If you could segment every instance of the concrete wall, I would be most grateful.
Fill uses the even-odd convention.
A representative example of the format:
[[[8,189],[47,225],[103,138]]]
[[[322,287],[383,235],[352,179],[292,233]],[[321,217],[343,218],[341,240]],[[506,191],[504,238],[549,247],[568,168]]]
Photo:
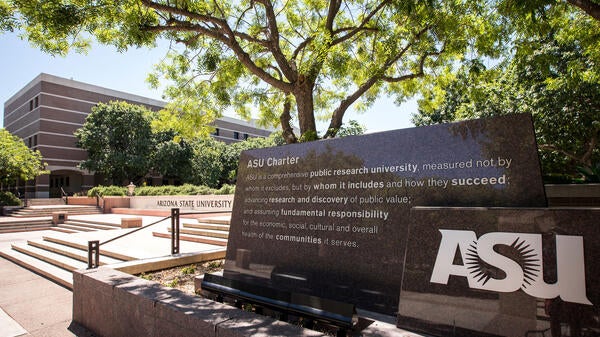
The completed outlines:
[[[105,196],[107,197],[100,198],[100,206],[103,210],[104,213],[111,213],[112,209],[115,208],[129,208],[130,206],[130,197],[109,196]]]
[[[549,207],[562,207],[566,206],[575,207],[600,207],[600,184],[548,184],[544,186]]]
[[[137,209],[170,210],[172,208],[178,208],[183,211],[187,210],[192,211],[219,212],[232,212],[234,195],[165,195],[163,196],[135,196],[130,199],[130,208]]]
[[[302,328],[199,297],[185,294],[178,290],[162,287],[158,283],[146,280],[105,267],[96,269],[76,271],[73,275],[73,321],[85,327],[100,336],[141,336],[145,337],[160,336],[233,337],[240,336],[325,336],[321,333]]]
[[[67,204],[70,205],[77,205],[96,206],[97,204],[97,199],[94,197],[68,197],[67,200]]]

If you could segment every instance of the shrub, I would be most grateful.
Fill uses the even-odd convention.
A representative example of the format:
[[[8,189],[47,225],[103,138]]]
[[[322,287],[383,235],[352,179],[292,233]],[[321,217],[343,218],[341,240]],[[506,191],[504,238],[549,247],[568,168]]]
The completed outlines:
[[[95,197],[97,193],[100,197],[106,196],[123,196],[127,195],[127,189],[126,187],[116,186],[104,186],[100,185],[93,188],[88,191],[87,196],[90,197]]]
[[[218,190],[213,194],[222,195],[234,194],[235,192],[235,185],[229,185],[225,184]]]
[[[219,190],[201,185],[201,186],[189,184],[186,184],[181,186],[163,185],[165,186],[146,186],[136,187],[135,192],[135,196],[150,196],[173,195],[208,195],[213,194],[220,195],[233,194],[235,191],[235,185],[224,185]],[[127,190],[125,187],[115,186],[98,186],[89,190],[87,194],[90,197],[94,197],[97,193],[101,196],[123,196],[127,195]]]
[[[16,197],[13,193],[6,191],[0,191],[0,206],[18,206],[22,205],[20,199]]]

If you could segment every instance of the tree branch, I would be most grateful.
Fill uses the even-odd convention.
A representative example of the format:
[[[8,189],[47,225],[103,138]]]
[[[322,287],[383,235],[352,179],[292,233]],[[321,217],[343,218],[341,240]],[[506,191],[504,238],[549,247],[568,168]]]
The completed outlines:
[[[600,21],[600,4],[594,3],[593,1],[587,0],[567,0],[568,3],[581,9],[596,20]]]
[[[545,150],[554,151],[558,152],[575,161],[575,162],[584,164],[586,164],[582,162],[582,158],[573,153],[571,153],[554,145],[550,144],[539,144],[538,147],[541,150]]]
[[[292,67],[280,48],[279,31],[277,24],[277,19],[271,1],[267,0],[255,0],[264,6],[266,14],[269,31],[269,50],[283,73],[290,82],[295,82],[298,76],[297,72]]]
[[[387,5],[392,2],[388,0],[383,0],[372,12],[367,15],[357,27],[351,28],[343,28],[333,31],[332,29],[332,37],[342,32],[349,31],[349,33],[345,35],[341,36],[336,39],[332,40],[332,45],[336,45],[341,43],[353,37],[360,32],[365,31],[377,31],[377,29],[365,27],[368,22]]]
[[[420,37],[432,27],[427,26],[418,32],[413,40],[403,48],[395,55],[385,62],[381,68],[377,71],[368,79],[364,83],[360,85],[356,91],[341,101],[339,106],[334,110],[330,124],[326,133],[323,138],[334,138],[342,124],[344,115],[347,109],[367,91],[380,80],[384,80],[390,82],[397,82],[419,77],[424,75],[424,64],[427,57],[440,54],[445,50],[445,45],[439,52],[434,52],[424,53],[421,57],[418,71],[414,73],[405,75],[395,78],[385,76],[385,71],[401,58],[420,38]]]
[[[141,0],[144,5],[158,11],[163,11],[183,16],[205,23],[211,23],[216,26],[213,28],[208,28],[191,22],[173,19],[170,25],[146,27],[144,29],[150,31],[194,31],[217,40],[225,44],[233,51],[237,58],[249,71],[262,80],[272,86],[285,92],[289,92],[293,89],[291,85],[270,75],[266,70],[260,67],[253,62],[250,56],[240,45],[236,39],[240,34],[236,34],[229,26],[226,20],[207,15],[198,14],[184,9],[156,3],[149,0]]]

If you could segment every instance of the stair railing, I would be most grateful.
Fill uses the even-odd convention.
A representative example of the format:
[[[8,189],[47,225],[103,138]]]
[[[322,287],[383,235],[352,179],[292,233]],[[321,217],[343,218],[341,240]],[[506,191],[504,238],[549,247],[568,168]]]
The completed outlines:
[[[60,187],[61,194],[61,198],[63,201],[66,206],[68,203],[68,194],[64,191],[63,187]]]
[[[180,253],[180,216],[183,215],[212,214],[231,213],[229,212],[219,211],[197,212],[180,213],[180,208],[172,208],[170,216],[161,219],[148,225],[135,229],[126,233],[102,242],[98,240],[88,241],[88,269],[94,269],[99,267],[100,251],[100,246],[104,245],[155,225],[171,218],[171,255],[176,255]]]

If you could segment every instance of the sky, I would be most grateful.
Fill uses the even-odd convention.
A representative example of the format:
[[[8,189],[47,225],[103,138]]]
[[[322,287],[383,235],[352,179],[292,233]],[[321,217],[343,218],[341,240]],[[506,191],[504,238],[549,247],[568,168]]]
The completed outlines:
[[[145,80],[148,74],[152,71],[153,65],[159,62],[166,53],[168,46],[160,46],[154,49],[132,49],[123,53],[118,53],[114,47],[96,45],[86,54],[71,53],[65,57],[53,56],[44,53],[33,47],[26,41],[20,39],[16,33],[0,33],[0,63],[1,67],[0,92],[0,100],[2,108],[2,117],[4,112],[4,103],[39,74],[45,73],[107,88],[156,99],[162,100],[162,90],[151,89]],[[360,114],[350,110],[345,114],[344,123],[354,119],[366,127],[367,133],[412,127],[410,120],[411,115],[417,112],[416,100],[412,100],[399,106],[395,105],[391,99],[384,97],[376,102],[368,111]],[[326,126],[325,122],[319,130],[324,131]],[[3,117],[0,121],[0,127],[3,127]]]

